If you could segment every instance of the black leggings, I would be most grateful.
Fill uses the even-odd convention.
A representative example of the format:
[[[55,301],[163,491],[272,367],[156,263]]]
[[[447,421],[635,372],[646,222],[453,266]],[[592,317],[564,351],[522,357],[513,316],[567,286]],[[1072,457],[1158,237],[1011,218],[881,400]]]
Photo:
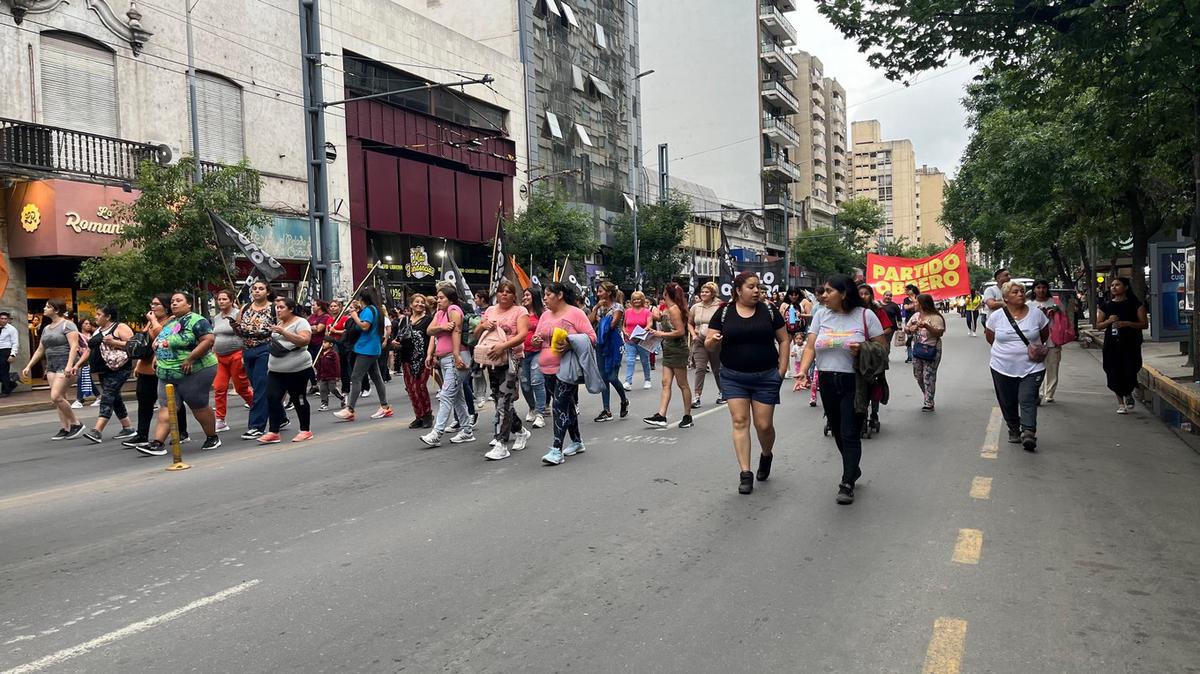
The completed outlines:
[[[307,390],[312,368],[297,372],[268,372],[268,398],[269,430],[273,433],[278,433],[283,422],[286,418],[283,402],[285,392],[292,403],[297,414],[300,431],[310,431],[310,407],[307,398]]]
[[[578,422],[577,408],[579,384],[562,382],[558,380],[556,375],[545,375],[545,379],[548,390],[552,391],[554,432],[552,446],[556,448],[562,448],[564,439],[568,434],[573,442],[582,442]]]
[[[99,375],[100,387],[100,393],[99,418],[110,419],[115,413],[119,421],[128,418],[127,410],[122,397],[121,389],[129,377],[130,368],[126,367],[115,371],[105,371]]]
[[[137,374],[135,394],[138,406],[137,413],[137,438],[144,441],[149,439],[150,426],[155,416],[155,405],[158,399],[158,379],[156,375]],[[177,422],[180,435],[184,437],[188,433],[186,420],[185,407],[177,397]]]
[[[861,475],[860,463],[862,451],[861,434],[863,417],[855,412],[856,375],[851,373],[819,371],[819,391],[825,413],[830,429],[843,460],[842,482],[853,485]]]

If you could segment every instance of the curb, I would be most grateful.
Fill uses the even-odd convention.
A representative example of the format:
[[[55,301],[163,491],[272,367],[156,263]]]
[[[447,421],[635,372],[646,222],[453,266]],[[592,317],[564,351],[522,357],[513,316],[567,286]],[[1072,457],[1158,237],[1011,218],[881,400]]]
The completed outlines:
[[[0,417],[21,414],[31,412],[49,411],[55,408],[49,401],[39,401],[35,402],[21,403],[0,407]]]
[[[1159,397],[1186,417],[1193,424],[1200,426],[1200,394],[1192,389],[1169,377],[1153,367],[1144,365],[1138,376],[1139,384]]]

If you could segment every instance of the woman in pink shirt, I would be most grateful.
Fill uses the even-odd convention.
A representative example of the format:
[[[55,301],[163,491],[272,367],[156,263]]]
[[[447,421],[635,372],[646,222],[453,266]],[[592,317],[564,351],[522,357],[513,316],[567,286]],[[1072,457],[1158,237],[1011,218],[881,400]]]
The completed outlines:
[[[432,430],[419,438],[422,442],[431,447],[440,446],[442,437],[453,414],[460,424],[460,431],[450,439],[455,444],[474,441],[472,417],[465,399],[464,386],[470,372],[471,356],[463,338],[464,313],[461,307],[459,295],[452,285],[446,284],[439,288],[436,297],[436,309],[426,333],[430,336],[426,365],[430,369],[438,368],[442,375],[442,383],[438,396],[439,406]]]
[[[498,283],[495,299],[496,303],[487,308],[476,330],[481,339],[487,333],[498,328],[504,332],[504,340],[493,343],[487,350],[487,358],[503,364],[485,366],[496,406],[492,447],[484,456],[489,460],[501,460],[510,457],[509,443],[511,438],[513,451],[523,450],[531,434],[529,430],[523,428],[520,417],[515,408],[515,402],[520,393],[519,380],[520,362],[524,354],[524,342],[529,329],[529,317],[525,308],[517,303],[517,288],[511,281],[503,280]]]
[[[649,329],[652,310],[647,304],[645,294],[641,291],[634,291],[630,297],[630,301],[624,312],[624,322],[625,340],[624,353],[626,370],[624,386],[625,390],[631,390],[635,363],[640,359],[644,377],[644,389],[651,389],[650,352],[640,346],[629,341],[629,337],[635,328]]]
[[[576,293],[572,286],[560,283],[551,283],[545,290],[544,299],[546,310],[540,318],[532,343],[539,351],[539,364],[553,401],[554,437],[550,450],[542,459],[547,465],[558,465],[564,462],[565,458],[586,451],[581,439],[576,408],[578,400],[578,382],[559,381],[557,377],[562,357],[562,351],[556,351],[551,345],[554,330],[559,327],[569,334],[585,334],[594,345],[596,341],[596,334],[587,315],[576,306]],[[569,431],[572,443],[564,448],[563,441]],[[568,342],[563,350],[571,349]]]

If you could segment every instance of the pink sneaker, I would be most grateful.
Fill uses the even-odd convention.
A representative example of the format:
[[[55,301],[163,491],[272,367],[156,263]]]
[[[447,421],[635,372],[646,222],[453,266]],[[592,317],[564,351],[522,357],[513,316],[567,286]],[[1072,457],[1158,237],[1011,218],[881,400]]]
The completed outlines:
[[[260,444],[276,444],[281,442],[281,437],[278,433],[268,432],[260,436],[257,440]]]
[[[385,407],[380,407],[375,413],[371,415],[371,418],[374,419],[391,418],[394,413],[390,405]]]
[[[312,432],[308,431],[300,431],[292,440],[293,443],[306,441],[311,439],[314,437]]]
[[[337,419],[348,422],[351,422],[355,420],[355,413],[347,408],[344,408],[333,414]]]

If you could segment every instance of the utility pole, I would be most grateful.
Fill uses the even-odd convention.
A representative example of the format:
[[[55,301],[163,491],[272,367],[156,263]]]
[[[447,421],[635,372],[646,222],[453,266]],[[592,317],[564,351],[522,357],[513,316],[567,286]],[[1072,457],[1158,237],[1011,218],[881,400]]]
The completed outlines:
[[[659,179],[659,203],[666,203],[669,196],[669,190],[668,143],[660,143],[658,147]]]
[[[186,41],[187,55],[187,78],[189,94],[191,145],[193,161],[193,175],[194,183],[198,186],[202,179],[199,150],[196,76],[194,64],[193,35],[191,16],[192,0],[183,0],[185,7]]]
[[[325,152],[325,122],[320,32],[320,18],[318,0],[298,0],[301,42],[303,103],[305,115],[306,155],[308,191],[308,208],[310,243],[310,268],[319,283],[321,298],[330,299],[333,294],[333,279],[328,256],[332,246],[332,228],[329,223],[328,202],[328,176]]]

